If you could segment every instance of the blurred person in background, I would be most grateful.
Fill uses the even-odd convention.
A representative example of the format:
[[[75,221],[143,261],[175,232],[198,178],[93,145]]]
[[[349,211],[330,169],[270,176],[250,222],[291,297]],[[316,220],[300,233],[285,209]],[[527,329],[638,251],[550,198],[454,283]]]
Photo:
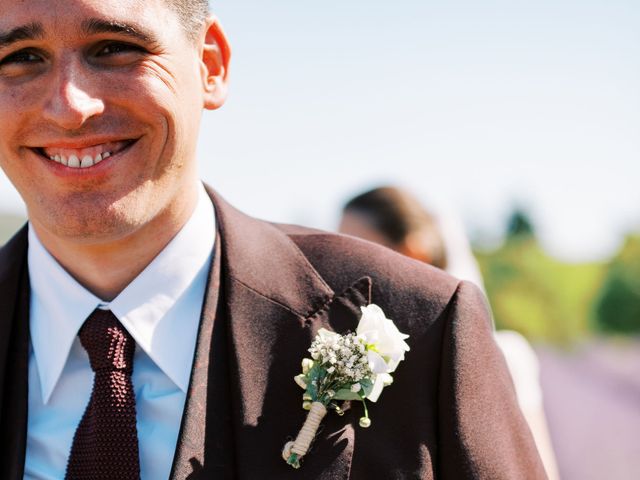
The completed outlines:
[[[419,200],[405,190],[390,186],[383,186],[367,191],[349,200],[344,206],[339,227],[340,232],[380,244],[414,259],[427,263],[461,279],[473,282],[484,291],[482,276],[462,224],[456,216],[450,213],[437,216],[426,210]],[[550,480],[559,479],[558,471],[545,416],[539,377],[539,365],[536,353],[522,335],[514,331],[503,330],[494,332],[496,341],[503,353],[513,380],[519,404],[532,432]]]

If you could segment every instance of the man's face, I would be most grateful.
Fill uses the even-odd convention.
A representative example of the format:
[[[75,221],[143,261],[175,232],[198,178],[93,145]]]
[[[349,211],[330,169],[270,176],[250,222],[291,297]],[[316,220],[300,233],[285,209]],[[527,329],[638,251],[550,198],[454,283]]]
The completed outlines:
[[[202,106],[213,108],[207,101],[206,82],[211,74],[203,60],[203,41],[194,42],[185,36],[176,14],[161,0],[0,0],[0,165],[24,199],[32,222],[37,229],[59,237],[81,241],[112,241],[122,239],[144,227],[162,228],[163,219],[172,218],[193,200],[197,183],[195,148]]]

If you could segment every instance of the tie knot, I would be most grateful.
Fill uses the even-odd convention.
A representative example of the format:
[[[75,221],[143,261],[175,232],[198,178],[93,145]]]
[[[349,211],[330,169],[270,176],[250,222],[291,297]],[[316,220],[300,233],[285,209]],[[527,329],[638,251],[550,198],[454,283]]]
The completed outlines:
[[[91,366],[94,371],[103,370],[123,370],[131,373],[133,368],[133,357],[135,349],[135,341],[111,311],[96,309],[85,321],[78,334],[82,345],[88,353]]]

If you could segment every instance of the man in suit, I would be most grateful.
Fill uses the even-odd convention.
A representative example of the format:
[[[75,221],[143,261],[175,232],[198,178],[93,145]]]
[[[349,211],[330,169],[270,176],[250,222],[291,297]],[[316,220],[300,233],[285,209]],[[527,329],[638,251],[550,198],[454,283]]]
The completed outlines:
[[[27,0],[0,0],[0,165],[26,202],[30,222],[0,252],[0,478],[175,479],[233,478],[254,479],[436,478],[537,479],[545,476],[518,407],[504,362],[494,343],[484,300],[474,287],[366,242],[298,227],[270,224],[243,215],[198,181],[195,152],[201,110],[219,108],[225,101],[230,50],[225,34],[203,0]],[[293,379],[316,331],[322,327],[341,332],[356,329],[360,305],[378,304],[409,338],[411,350],[395,374],[395,382],[371,409],[374,425],[366,431],[357,427],[359,412],[355,404],[344,416],[328,415],[300,470],[292,470],[280,457],[280,448],[304,421],[300,392]],[[107,333],[112,343],[94,348]]]

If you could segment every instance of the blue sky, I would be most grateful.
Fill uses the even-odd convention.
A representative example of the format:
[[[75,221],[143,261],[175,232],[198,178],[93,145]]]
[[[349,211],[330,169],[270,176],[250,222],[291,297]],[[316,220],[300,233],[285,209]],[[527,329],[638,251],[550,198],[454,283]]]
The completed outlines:
[[[212,8],[224,25],[234,47],[230,99],[221,111],[205,113],[199,150],[201,176],[235,204],[255,216],[331,229],[336,226],[338,208],[350,195],[377,184],[394,183],[409,187],[427,203],[456,209],[471,231],[490,237],[498,235],[515,201],[529,209],[545,245],[553,255],[570,260],[605,258],[615,250],[623,232],[640,226],[640,161],[640,3],[631,0],[443,1],[322,0],[213,0]],[[19,199],[4,179],[0,183],[0,199],[7,209],[19,209]]]

